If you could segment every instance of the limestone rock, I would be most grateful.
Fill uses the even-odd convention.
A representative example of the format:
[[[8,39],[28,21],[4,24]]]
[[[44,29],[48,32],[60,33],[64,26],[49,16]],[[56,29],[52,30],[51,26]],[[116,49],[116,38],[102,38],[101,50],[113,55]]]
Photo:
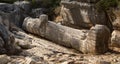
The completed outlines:
[[[18,1],[13,4],[4,3],[0,3],[0,11],[1,11],[8,14],[9,14],[10,18],[9,16],[10,19],[8,20],[11,20],[16,26],[21,27],[22,25],[22,23],[24,19],[26,16],[30,16],[30,13],[28,12],[31,12],[31,6],[29,2],[27,1]],[[5,15],[6,15],[7,14],[5,14]]]
[[[1,22],[0,20],[0,25],[1,29],[0,27],[0,33],[2,38],[4,42],[4,48],[5,48],[7,52],[5,53],[9,54],[13,54],[17,52],[16,51],[18,52],[18,50],[15,46],[15,40],[13,35],[10,31],[11,27],[13,27],[15,26],[11,24],[13,23],[9,21],[11,21],[10,18],[9,14],[2,12],[0,12],[0,18]],[[1,43],[2,43],[2,42],[1,41]]]
[[[5,48],[4,47],[5,42],[4,42],[2,38],[0,36],[0,54],[3,54],[7,52]]]
[[[0,55],[0,64],[6,64],[10,61],[10,57],[9,57],[5,55]]]
[[[116,9],[118,10],[113,10],[114,13],[116,18],[114,21],[115,22],[112,22],[114,30],[115,29],[116,30],[120,30],[120,9]]]
[[[116,30],[115,29],[112,33],[111,42],[111,46],[116,47],[120,47],[120,31]]]
[[[9,12],[13,11],[14,9],[14,5],[12,4],[4,3],[0,3],[0,11]]]
[[[76,26],[82,28],[91,28],[93,25],[98,24],[105,25],[110,29],[112,29],[112,25],[110,21],[109,23],[109,20],[106,14],[107,13],[103,11],[99,12],[97,10],[95,7],[95,3],[87,3],[89,2],[100,1],[98,0],[78,0],[72,1],[74,0],[70,1],[68,1],[64,0],[66,1],[61,1],[62,8],[61,9],[61,15],[63,19],[62,22],[63,25],[65,25],[73,27],[75,26],[76,29]],[[83,3],[84,2],[86,3]]]
[[[30,45],[33,43],[29,41],[22,39],[24,40],[16,38],[15,41],[16,39],[16,44],[22,48],[23,49],[30,49],[34,47],[36,46]]]

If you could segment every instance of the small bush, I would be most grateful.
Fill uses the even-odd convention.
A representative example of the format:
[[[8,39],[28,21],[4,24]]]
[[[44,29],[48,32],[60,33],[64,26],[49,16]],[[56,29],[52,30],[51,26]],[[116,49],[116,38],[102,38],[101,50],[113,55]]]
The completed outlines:
[[[120,1],[117,0],[101,0],[97,3],[96,4],[96,8],[99,10],[108,10],[109,8],[118,6],[118,2]]]

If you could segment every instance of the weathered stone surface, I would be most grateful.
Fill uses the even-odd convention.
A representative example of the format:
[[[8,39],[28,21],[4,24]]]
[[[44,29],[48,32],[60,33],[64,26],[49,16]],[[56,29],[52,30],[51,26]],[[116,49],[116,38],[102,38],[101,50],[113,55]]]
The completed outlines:
[[[120,31],[116,30],[115,29],[112,33],[111,42],[111,46],[116,47],[120,47]]]
[[[116,30],[120,30],[120,9],[117,9],[113,10],[113,12],[114,13],[116,18],[114,22],[112,22],[114,30],[115,29]]]
[[[16,52],[17,50],[17,52],[20,51],[20,50],[16,48],[15,44],[15,40],[13,35],[10,31],[11,28],[14,27],[16,27],[12,24],[13,23],[9,21],[11,21],[10,18],[9,14],[6,14],[2,12],[0,12],[0,35],[2,38],[4,42],[4,47],[3,45],[4,49],[8,52],[5,53],[10,54],[15,54]],[[2,42],[1,43],[2,45]]]
[[[0,54],[2,54],[7,53],[6,49],[4,47],[5,42],[4,42],[2,38],[0,36]]]
[[[10,61],[10,57],[9,57],[5,55],[0,55],[0,64],[6,64]]]
[[[110,35],[109,30],[106,26],[100,25],[96,25],[94,29],[93,27],[89,32],[87,30],[79,30],[75,29],[60,25],[50,21],[48,21],[48,17],[46,15],[42,15],[41,14],[40,19],[26,18],[23,24],[23,28],[27,31],[40,36],[50,40],[56,43],[67,47],[71,47],[75,49],[83,52],[84,53],[105,53],[103,52],[107,51],[108,47],[108,43],[109,35]],[[86,33],[88,32],[88,36],[86,36]],[[105,34],[105,36],[102,36],[102,34]],[[103,46],[105,47],[102,47]]]
[[[32,17],[37,18],[39,18],[40,15],[46,13],[47,11],[47,9],[43,8],[39,8],[35,9],[32,9],[32,14],[31,12]]]
[[[13,11],[14,9],[14,5],[12,4],[4,3],[0,3],[0,11],[9,12]]]
[[[77,26],[81,28],[89,28],[94,25],[96,24],[100,24],[105,25],[110,29],[112,29],[112,25],[108,18],[106,14],[107,13],[103,11],[99,12],[98,11],[95,7],[95,4],[93,3],[88,3],[85,1],[93,1],[91,0],[85,0],[83,1],[86,3],[80,2],[84,0],[77,0],[75,1],[63,1],[61,2],[62,6],[61,11],[61,15],[63,19],[62,24],[69,26]],[[92,0],[95,1],[99,1],[97,0]]]
[[[16,44],[22,48],[23,49],[30,49],[34,47],[36,46],[30,45],[33,43],[30,41],[24,40],[23,38],[23,40],[16,38],[15,37]]]
[[[18,1],[14,3],[14,4],[15,9],[14,10],[11,14],[11,15],[14,20],[15,25],[19,26],[17,27],[22,27],[22,22],[23,24],[24,19],[26,16],[30,16],[31,9],[31,5],[30,2],[26,1]]]
[[[21,2],[16,2],[13,4],[4,3],[0,3],[0,11],[4,12],[9,14],[10,19],[16,26],[21,27],[24,19],[25,17],[30,15],[29,11],[30,13],[31,11],[31,6],[29,2],[25,1],[19,1]],[[6,14],[5,13],[5,15],[6,15]]]
[[[108,41],[110,37],[110,32],[108,28],[106,26],[102,25],[96,25],[96,26],[91,28],[87,35],[87,37],[81,45],[81,51],[85,53],[90,53],[90,52],[94,54],[95,53],[104,53],[108,51]]]
[[[75,38],[76,46],[77,47],[79,47],[80,43],[79,45],[80,40],[78,39],[84,40],[85,36],[86,38],[85,33],[88,31],[84,30],[79,30],[71,28],[57,24],[56,24],[53,22],[48,21],[47,16],[45,15],[41,15],[40,19],[35,18],[37,19],[27,18],[26,18],[23,24],[23,28],[28,31],[30,32],[46,38],[50,40],[54,41],[59,44],[69,47],[71,47],[72,41],[73,43]]]
[[[31,5],[29,1],[18,1],[13,3],[15,4],[15,5],[21,8],[23,9],[21,10],[23,10],[27,13],[29,13],[31,10]]]
[[[29,59],[30,57],[30,62],[34,55],[35,56],[37,56],[37,58],[35,57],[35,62],[34,61],[33,59],[31,63],[34,63],[36,62],[36,59],[38,64],[40,62],[40,64],[46,64],[47,61],[48,63],[49,64],[61,64],[68,63],[70,61],[71,64],[71,61],[74,61],[75,64],[99,64],[102,60],[102,63],[109,63],[109,62],[113,64],[120,64],[120,55],[113,52],[106,52],[110,54],[95,55],[85,54],[78,53],[80,52],[73,49],[64,47],[54,43],[54,42],[49,41],[45,39],[34,36],[32,34],[26,33],[20,31],[18,32],[17,33],[17,37],[19,36],[20,39],[23,40],[22,38],[25,38],[24,42],[25,41],[29,39],[33,40],[32,41],[32,45],[33,44],[37,46],[31,49],[27,49],[23,51],[25,52],[18,56],[12,56],[13,59],[8,64],[18,64],[16,63],[22,64],[26,64],[27,61],[29,61],[28,57]],[[45,59],[43,60],[42,61],[38,59],[39,57]],[[44,62],[45,60],[45,63],[41,63],[42,62]],[[118,49],[119,51],[120,53],[120,49]],[[23,37],[24,36],[26,37]]]

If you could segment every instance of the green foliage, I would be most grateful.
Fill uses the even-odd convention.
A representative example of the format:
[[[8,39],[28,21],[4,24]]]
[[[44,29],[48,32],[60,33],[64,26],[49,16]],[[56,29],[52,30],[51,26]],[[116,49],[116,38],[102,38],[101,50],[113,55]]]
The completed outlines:
[[[15,2],[16,1],[18,0],[0,0],[0,2],[11,3]]]
[[[107,10],[112,7],[116,7],[117,6],[119,1],[117,0],[101,0],[96,4],[96,8],[99,10]]]
[[[50,20],[53,20],[55,15],[57,15],[55,13],[55,9],[59,7],[60,5],[60,1],[62,0],[42,0],[42,6],[48,8],[46,9],[50,9],[49,10],[47,14],[48,15]]]

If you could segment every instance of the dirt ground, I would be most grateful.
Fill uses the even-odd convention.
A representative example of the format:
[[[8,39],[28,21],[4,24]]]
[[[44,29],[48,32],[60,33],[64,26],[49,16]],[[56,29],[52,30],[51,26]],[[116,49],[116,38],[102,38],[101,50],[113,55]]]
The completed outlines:
[[[21,52],[19,56],[10,56],[11,60],[8,64],[120,64],[120,49],[118,48],[111,48],[115,51],[110,51],[102,55],[97,55],[83,54],[78,51],[77,51],[73,49],[67,48],[56,44],[50,41],[44,39],[40,37],[37,37],[33,35],[24,33],[25,32],[19,32],[15,33],[16,38],[24,42],[25,44],[26,42],[29,47],[29,49],[24,49],[22,53]]]

